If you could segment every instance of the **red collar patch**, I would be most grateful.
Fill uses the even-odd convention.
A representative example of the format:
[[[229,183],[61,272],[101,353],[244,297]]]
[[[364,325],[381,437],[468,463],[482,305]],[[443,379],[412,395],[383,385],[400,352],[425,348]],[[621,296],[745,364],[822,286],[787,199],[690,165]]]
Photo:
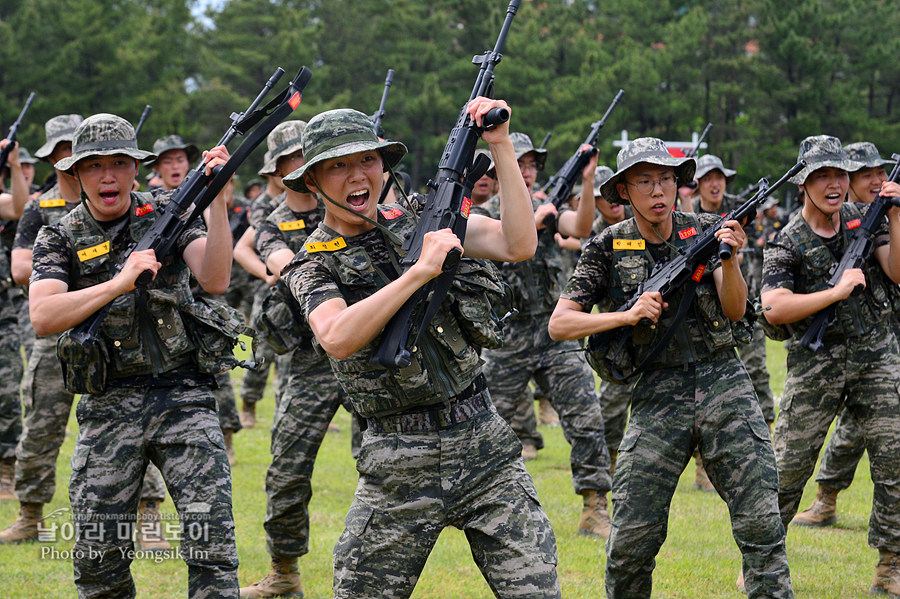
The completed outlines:
[[[855,220],[848,221],[846,226],[848,230],[851,230],[856,228],[860,226],[862,224],[861,223],[860,219],[853,219]]]
[[[392,220],[402,216],[403,212],[398,208],[393,208],[386,211],[380,211],[381,215],[387,220]]]
[[[461,205],[460,212],[463,217],[467,219],[469,218],[470,211],[472,206],[472,202],[470,198],[465,197]]]
[[[690,227],[689,229],[683,230],[678,233],[681,240],[684,240],[690,237],[697,235],[697,231],[695,227]]]
[[[135,214],[139,217],[151,212],[154,210],[151,204],[147,202],[147,204],[135,208]]]

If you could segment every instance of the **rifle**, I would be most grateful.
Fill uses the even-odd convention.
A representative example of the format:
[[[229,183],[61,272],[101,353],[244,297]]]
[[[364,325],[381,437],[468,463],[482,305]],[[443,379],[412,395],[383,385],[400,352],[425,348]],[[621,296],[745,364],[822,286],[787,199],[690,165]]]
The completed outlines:
[[[425,233],[449,227],[463,243],[471,202],[469,196],[476,181],[487,172],[491,160],[482,154],[475,158],[475,148],[483,130],[489,130],[508,120],[511,114],[505,108],[493,108],[482,119],[483,129],[478,127],[467,112],[468,101],[462,108],[448,139],[435,177],[427,183],[429,189],[426,202],[415,229],[402,246],[407,253],[401,263],[406,271],[417,261],[421,254]],[[408,366],[411,360],[410,350],[434,315],[450,288],[461,258],[460,250],[451,250],[445,259],[442,274],[417,290],[404,304],[385,326],[380,344],[371,361],[387,368]],[[501,61],[504,42],[521,0],[511,0],[508,6],[506,17],[493,50],[474,57],[472,62],[480,67],[469,101],[479,96],[494,97],[494,67]],[[416,329],[416,336],[410,344],[410,332]]]
[[[697,156],[700,148],[704,140],[713,126],[711,122],[706,125],[704,130],[698,140],[694,148],[684,155],[689,158]]]
[[[288,87],[261,109],[257,109],[258,105],[283,74],[283,69],[278,68],[246,111],[231,114],[231,125],[216,146],[225,145],[237,135],[243,135],[259,123],[224,165],[215,168],[209,176],[205,174],[206,165],[205,161],[190,172],[182,183],[175,191],[168,204],[141,239],[127,251],[120,263],[119,269],[132,252],[150,249],[154,250],[158,261],[168,254],[180,234],[197,219],[226,185],[237,168],[277,125],[287,117],[300,103],[303,90],[311,78],[311,72],[303,66]],[[110,308],[110,302],[71,330],[70,339],[85,345],[95,339],[98,331]],[[145,287],[152,279],[152,271],[146,270],[136,279],[136,286]],[[184,216],[193,204],[194,209],[188,217]]]
[[[375,126],[376,134],[379,138],[383,137],[384,132],[382,124],[383,117],[385,116],[385,108],[390,88],[392,84],[394,76],[394,70],[389,68],[385,81],[384,88],[379,107],[377,111],[370,117]]]
[[[542,150],[546,149],[546,146],[552,136],[553,132],[552,131],[548,131],[540,145],[537,149]]]
[[[142,113],[138,123],[135,129],[135,138],[136,140],[146,120],[147,119],[152,108],[150,105],[146,105]]]
[[[600,131],[613,110],[624,94],[624,90],[620,89],[600,120],[593,123],[590,132],[582,144],[593,146],[589,149],[583,151],[579,148],[549,181],[543,191],[548,194],[548,202],[553,204],[559,210],[568,200],[576,181],[587,163],[598,151],[594,146]],[[548,214],[543,221],[544,227],[552,237],[557,231],[557,214]]]
[[[894,206],[900,206],[900,198],[884,197],[879,194],[869,206],[860,226],[854,231],[854,235],[840,261],[832,266],[828,286],[833,287],[839,283],[844,272],[850,269],[861,268],[873,251],[873,238],[889,209]],[[801,345],[817,353],[824,346],[823,337],[827,327],[833,319],[838,301],[821,310],[816,314],[813,322],[800,340]],[[892,158],[897,161],[891,173],[889,180],[896,183],[900,177],[900,154],[893,154]]]
[[[15,145],[18,130],[23,119],[31,105],[35,97],[35,93],[31,92],[28,97],[24,106],[18,117],[9,129],[5,139],[8,139],[10,143],[5,146],[0,152],[0,175],[7,165],[8,156]]]
[[[748,222],[754,218],[759,205],[776,190],[804,167],[806,163],[802,160],[772,186],[764,178],[759,181],[757,194],[722,218],[713,226],[703,231],[692,245],[673,259],[657,266],[649,278],[617,312],[624,312],[632,308],[644,292],[660,292],[664,301],[683,286],[690,285],[683,297],[672,325],[641,362],[629,373],[622,374],[614,364],[606,369],[613,382],[624,383],[644,370],[668,344],[682,320],[686,315],[694,296],[694,292],[707,268],[706,264],[716,251],[723,260],[730,258],[733,248],[725,243],[719,243],[714,234],[728,221]],[[635,327],[630,325],[589,335],[587,350],[589,356],[604,356],[608,348],[615,347],[617,356],[623,350],[634,356],[633,340]],[[639,326],[649,327],[653,324],[647,319],[643,319]],[[625,347],[631,341],[631,347]]]

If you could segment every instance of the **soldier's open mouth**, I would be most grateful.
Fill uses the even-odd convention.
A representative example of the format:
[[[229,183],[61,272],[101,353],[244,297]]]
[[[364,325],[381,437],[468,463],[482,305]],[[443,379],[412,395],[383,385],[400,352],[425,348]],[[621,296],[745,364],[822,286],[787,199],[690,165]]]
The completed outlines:
[[[119,195],[118,192],[112,191],[99,192],[101,200],[105,203],[113,203],[117,200]]]
[[[354,208],[361,208],[365,206],[368,201],[369,197],[369,192],[365,190],[361,190],[351,194],[347,197],[347,201],[348,205]]]

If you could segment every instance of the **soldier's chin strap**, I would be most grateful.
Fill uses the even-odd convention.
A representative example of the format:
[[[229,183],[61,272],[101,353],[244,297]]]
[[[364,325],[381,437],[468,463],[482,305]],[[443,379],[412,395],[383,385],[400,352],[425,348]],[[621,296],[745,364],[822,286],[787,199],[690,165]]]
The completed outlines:
[[[404,240],[391,230],[375,220],[371,219],[363,214],[357,212],[344,205],[339,203],[326,194],[316,179],[313,169],[308,169],[306,174],[308,174],[319,194],[327,201],[333,205],[361,219],[377,228],[388,237],[393,244],[398,245],[402,245]],[[389,171],[393,174],[393,170],[389,167]]]

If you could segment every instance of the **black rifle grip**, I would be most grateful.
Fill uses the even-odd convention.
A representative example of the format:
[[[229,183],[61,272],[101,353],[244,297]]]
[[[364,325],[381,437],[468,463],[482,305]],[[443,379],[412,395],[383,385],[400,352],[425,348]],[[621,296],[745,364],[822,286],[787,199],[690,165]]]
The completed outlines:
[[[501,124],[509,120],[510,116],[510,113],[508,109],[500,107],[495,107],[485,114],[482,119],[482,127],[485,131],[489,131]]]
[[[462,252],[457,248],[453,248],[449,250],[446,256],[442,267],[442,271],[447,272],[453,271],[456,268],[460,261],[462,256]]]

